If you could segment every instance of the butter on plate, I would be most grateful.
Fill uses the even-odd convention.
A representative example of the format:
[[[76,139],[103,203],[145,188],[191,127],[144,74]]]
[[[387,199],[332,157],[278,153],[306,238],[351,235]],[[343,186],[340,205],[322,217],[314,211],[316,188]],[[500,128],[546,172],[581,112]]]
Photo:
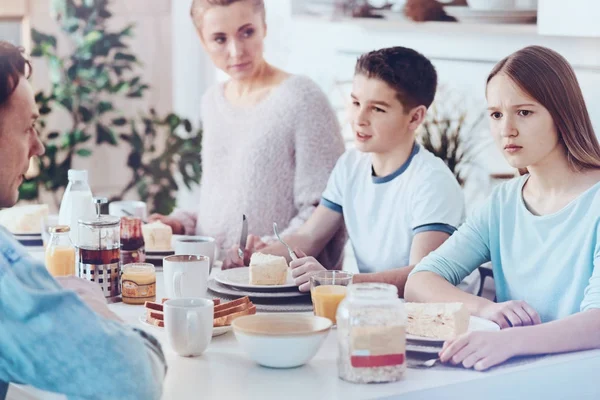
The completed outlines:
[[[286,259],[283,257],[259,253],[255,253],[251,256],[249,268],[249,280],[251,285],[283,285],[287,282],[288,267]]]
[[[466,332],[469,326],[470,314],[466,307],[463,303],[405,303],[408,318],[407,333],[416,336],[446,340],[451,339]]]

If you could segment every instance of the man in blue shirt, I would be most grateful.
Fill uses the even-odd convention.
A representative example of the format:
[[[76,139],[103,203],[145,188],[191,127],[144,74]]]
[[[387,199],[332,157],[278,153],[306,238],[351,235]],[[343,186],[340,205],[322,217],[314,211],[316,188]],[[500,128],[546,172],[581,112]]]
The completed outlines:
[[[94,284],[75,278],[66,279],[62,287],[48,272],[44,265],[34,260],[22,246],[4,229],[0,227],[0,400],[5,398],[9,383],[30,385],[46,391],[64,394],[70,399],[160,399],[167,366],[160,345],[153,337],[125,325],[111,312]],[[43,155],[44,149],[34,126],[39,115],[31,86],[27,80],[31,67],[18,48],[0,40],[0,208],[13,206],[18,199],[18,189],[28,168],[31,157]],[[63,286],[72,287],[77,291],[66,290]]]

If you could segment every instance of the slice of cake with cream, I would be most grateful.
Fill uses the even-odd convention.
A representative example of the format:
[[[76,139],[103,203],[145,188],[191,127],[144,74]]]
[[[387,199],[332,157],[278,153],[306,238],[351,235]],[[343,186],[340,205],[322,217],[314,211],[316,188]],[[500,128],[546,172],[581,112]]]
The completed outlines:
[[[463,303],[405,303],[408,318],[407,333],[411,335],[444,340],[451,339],[466,332],[468,330],[470,315],[466,307]]]
[[[249,268],[249,276],[250,284],[255,285],[281,285],[285,284],[287,280],[288,268],[287,262],[284,257],[258,253],[254,253],[251,257]]]
[[[155,222],[143,225],[142,228],[142,234],[144,239],[146,251],[155,252],[160,252],[162,251],[167,252],[172,250],[172,228],[168,225],[165,224],[160,221],[155,221]]]

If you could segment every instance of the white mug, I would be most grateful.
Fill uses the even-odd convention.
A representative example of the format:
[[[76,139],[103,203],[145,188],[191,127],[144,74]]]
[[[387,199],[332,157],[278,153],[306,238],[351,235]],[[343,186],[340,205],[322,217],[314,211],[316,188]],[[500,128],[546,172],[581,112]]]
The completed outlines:
[[[175,255],[201,255],[209,257],[211,268],[218,256],[217,251],[218,247],[214,238],[203,236],[181,236],[174,239],[174,249]]]
[[[164,321],[169,343],[175,352],[181,356],[188,357],[199,356],[206,350],[212,338],[214,309],[214,304],[212,300],[201,298],[182,298],[167,300],[164,304]]]
[[[125,200],[123,201],[114,201],[109,204],[109,215],[120,217],[131,216],[139,218],[144,222],[147,218],[147,207],[145,203],[141,201],[131,201]]]
[[[201,297],[205,297],[207,292],[207,285],[209,274],[209,257],[205,256],[189,255],[174,255],[163,258],[163,267],[164,285],[167,298]]]

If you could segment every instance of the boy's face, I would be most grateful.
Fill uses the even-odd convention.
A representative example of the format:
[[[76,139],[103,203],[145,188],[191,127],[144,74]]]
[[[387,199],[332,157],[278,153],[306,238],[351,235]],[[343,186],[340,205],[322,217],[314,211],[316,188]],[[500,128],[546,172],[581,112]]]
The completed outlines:
[[[349,115],[354,134],[355,144],[359,151],[373,153],[387,153],[402,145],[412,145],[414,137],[414,132],[421,122],[426,110],[423,105],[407,111],[397,97],[396,91],[385,82],[376,78],[369,78],[362,74],[358,74],[354,76]]]

